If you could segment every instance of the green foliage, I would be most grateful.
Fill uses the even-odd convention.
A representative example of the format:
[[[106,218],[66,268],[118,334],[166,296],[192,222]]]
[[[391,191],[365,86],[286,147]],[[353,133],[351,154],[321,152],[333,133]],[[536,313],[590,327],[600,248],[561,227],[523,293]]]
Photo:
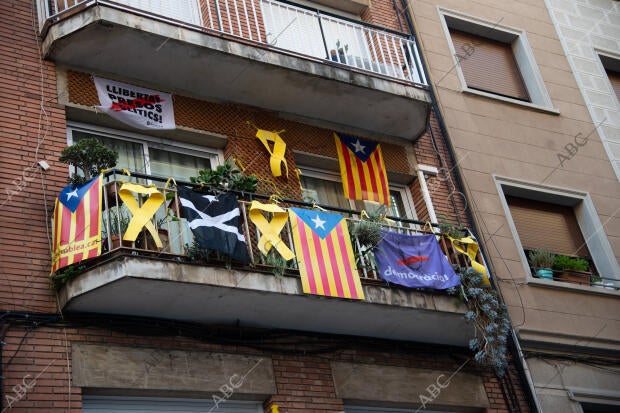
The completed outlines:
[[[462,269],[460,275],[462,284],[461,297],[466,303],[469,309],[465,316],[466,321],[474,324],[476,337],[470,340],[469,345],[470,349],[475,352],[474,359],[480,365],[492,367],[499,376],[503,375],[507,366],[506,356],[508,335],[511,329],[506,307],[499,299],[497,292],[490,287],[484,285],[482,275],[472,269]]]
[[[197,262],[205,262],[209,260],[209,250],[204,248],[195,240],[194,240],[192,244],[185,244],[186,255],[190,261]]]
[[[288,267],[289,261],[285,260],[273,247],[266,255],[263,255],[263,259],[265,264],[273,267],[271,272],[277,277],[282,276]]]
[[[87,138],[81,140],[74,144],[65,148],[62,152],[58,160],[81,170],[84,176],[75,173],[70,177],[69,182],[74,185],[82,185],[92,179],[104,169],[112,168],[117,165],[118,156],[117,152],[108,148],[102,143],[95,138]]]
[[[358,242],[367,250],[371,250],[376,247],[381,240],[382,236],[380,231],[382,226],[381,223],[385,217],[385,207],[381,207],[373,211],[369,212],[353,225],[351,232],[352,237],[357,238]]]
[[[463,227],[459,226],[456,224],[448,221],[446,216],[441,214],[437,217],[439,218],[438,226],[441,234],[447,236],[457,239],[459,239],[467,236],[468,234],[467,230]]]
[[[201,169],[197,177],[190,177],[190,181],[193,183],[202,184],[208,187],[221,190],[232,190],[253,193],[255,193],[258,185],[258,180],[255,175],[244,176],[242,172],[237,169],[227,162],[213,170],[209,169]]]
[[[86,267],[85,265],[73,264],[74,265],[67,266],[60,269],[50,277],[50,282],[51,288],[55,290],[59,290],[63,285],[83,272]]]
[[[589,270],[589,265],[588,261],[582,258],[577,258],[571,257],[564,255],[557,255],[554,260],[553,267],[554,270],[563,271],[581,271],[585,272]]]
[[[348,51],[349,47],[347,43],[343,46],[341,46],[341,41],[338,39],[336,43],[336,47],[338,51],[339,54],[343,54]]]
[[[540,249],[530,250],[528,256],[528,260],[531,267],[537,269],[550,269],[553,267],[556,256],[552,253],[546,250]]]
[[[114,206],[103,212],[103,220],[102,238],[106,238],[110,235],[123,235],[126,231],[131,220],[131,215],[124,204],[120,206]],[[108,232],[108,227],[109,229],[109,235]]]

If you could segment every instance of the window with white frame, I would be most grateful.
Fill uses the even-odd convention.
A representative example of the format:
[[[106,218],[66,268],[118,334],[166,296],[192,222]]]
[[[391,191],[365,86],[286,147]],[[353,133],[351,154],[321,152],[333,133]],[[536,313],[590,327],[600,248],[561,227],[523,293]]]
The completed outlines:
[[[455,62],[455,68],[463,86],[463,91],[516,103],[534,106],[548,110],[555,111],[530,47],[525,32],[504,26],[496,22],[485,21],[455,12],[441,10],[442,22]]]
[[[345,209],[360,210],[365,210],[368,212],[373,212],[377,210],[381,210],[386,207],[375,202],[367,201],[356,201],[345,198],[340,175],[324,171],[318,171],[302,167],[301,183],[302,183],[304,201],[314,203]],[[389,216],[399,218],[416,219],[415,209],[412,198],[408,189],[404,186],[398,186],[390,185],[390,205],[385,212]]]
[[[96,138],[109,148],[115,150],[119,155],[116,168],[144,174],[165,180],[171,177],[178,181],[189,181],[191,176],[197,176],[200,169],[213,169],[221,163],[222,154],[218,151],[207,148],[175,142],[164,139],[89,125],[74,123],[68,123],[68,143],[71,144],[86,138]],[[169,232],[169,243],[167,252],[176,253],[181,253],[183,245],[193,237],[184,217],[177,221],[164,224]],[[165,222],[167,213],[164,208],[160,208],[155,215],[156,222]],[[107,212],[112,215],[119,213],[116,206],[112,206]],[[111,222],[110,215],[104,215],[104,221]],[[126,178],[145,183],[142,179]],[[157,186],[163,186],[163,182],[156,182]]]
[[[496,177],[497,184],[506,216],[515,239],[525,268],[532,274],[526,253],[527,249],[542,249],[558,255],[573,257],[580,257],[589,255],[597,273],[595,278],[586,282],[553,276],[552,280],[579,285],[585,284],[615,289],[620,288],[620,269],[600,219],[589,194],[576,191],[572,191]]]
[[[220,163],[221,155],[219,151],[210,149],[127,132],[78,124],[68,124],[68,140],[69,144],[73,143],[85,138],[93,137],[98,139],[106,146],[118,152],[119,156],[116,168],[124,168],[130,171],[142,173],[163,178],[173,177],[175,180],[188,181],[191,176],[197,176],[200,169],[213,169]]]
[[[602,64],[608,79],[611,87],[616,97],[618,102],[620,102],[620,59],[612,57],[608,55],[600,53],[598,56]]]

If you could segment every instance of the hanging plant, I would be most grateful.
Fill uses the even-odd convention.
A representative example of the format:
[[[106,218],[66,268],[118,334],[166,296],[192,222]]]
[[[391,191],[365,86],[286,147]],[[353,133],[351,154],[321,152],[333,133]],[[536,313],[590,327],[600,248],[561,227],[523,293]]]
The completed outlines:
[[[470,309],[465,315],[465,319],[474,325],[476,337],[469,341],[469,348],[475,352],[474,359],[480,365],[492,367],[499,376],[503,375],[507,366],[507,360],[506,356],[508,335],[510,331],[510,323],[505,305],[500,302],[498,294],[492,287],[483,285],[483,279],[482,275],[471,269],[461,269],[460,274],[462,286],[460,290],[460,296]]]
[[[350,231],[352,236],[357,239],[360,245],[365,251],[369,251],[376,247],[381,240],[382,236],[381,231],[383,221],[385,217],[385,207],[380,207],[369,213],[363,213],[361,219],[354,223]]]

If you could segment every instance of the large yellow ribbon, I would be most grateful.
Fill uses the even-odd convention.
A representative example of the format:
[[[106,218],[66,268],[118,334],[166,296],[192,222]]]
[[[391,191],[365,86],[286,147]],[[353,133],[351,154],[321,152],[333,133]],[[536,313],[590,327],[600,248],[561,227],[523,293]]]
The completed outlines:
[[[281,165],[283,163],[286,170],[286,176],[288,179],[288,166],[285,158],[286,144],[282,138],[278,134],[284,131],[278,132],[272,132],[260,129],[257,129],[256,136],[262,143],[270,154],[270,165],[271,171],[274,177],[278,177],[282,175]],[[273,141],[273,150],[268,144]]]
[[[489,285],[490,284],[486,269],[484,265],[480,263],[476,260],[478,253],[479,247],[477,242],[470,236],[458,239],[447,236],[447,237],[451,242],[455,250],[459,252],[468,256],[470,260],[472,268],[477,272],[482,274],[483,282],[484,284]],[[459,244],[463,244],[467,247],[465,249]]]
[[[124,241],[135,241],[140,232],[143,227],[147,229],[151,235],[157,247],[161,248],[163,245],[159,237],[156,229],[151,220],[159,208],[165,201],[165,196],[154,187],[146,187],[141,185],[130,183],[123,183],[119,191],[119,196],[132,214],[128,227],[123,237]],[[134,193],[141,195],[149,195],[148,199],[140,207],[133,194]]]
[[[288,218],[288,212],[274,204],[263,204],[257,201],[252,201],[249,211],[249,218],[255,224],[262,234],[258,242],[258,247],[261,252],[266,255],[273,246],[276,250],[285,260],[289,260],[295,257],[295,255],[280,237],[280,233],[287,222]],[[273,214],[273,218],[268,222],[262,211]]]

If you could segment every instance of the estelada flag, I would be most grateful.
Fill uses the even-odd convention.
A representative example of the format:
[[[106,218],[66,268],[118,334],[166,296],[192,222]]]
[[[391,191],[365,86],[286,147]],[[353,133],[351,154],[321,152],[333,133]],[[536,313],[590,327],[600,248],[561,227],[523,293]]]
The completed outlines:
[[[342,134],[334,133],[345,197],[356,200],[365,200],[377,202],[389,206],[390,201],[388,181],[380,144],[378,143]]]
[[[55,205],[53,231],[53,248],[51,273],[53,274],[59,269],[86,259],[99,256],[101,251],[101,227],[102,179],[101,175],[81,186],[68,185],[64,188],[56,200]]]
[[[300,272],[304,293],[336,297],[356,299],[364,299],[363,291],[355,263],[353,251],[345,219],[341,215],[321,211],[296,208],[289,208],[289,213],[296,255]]]

